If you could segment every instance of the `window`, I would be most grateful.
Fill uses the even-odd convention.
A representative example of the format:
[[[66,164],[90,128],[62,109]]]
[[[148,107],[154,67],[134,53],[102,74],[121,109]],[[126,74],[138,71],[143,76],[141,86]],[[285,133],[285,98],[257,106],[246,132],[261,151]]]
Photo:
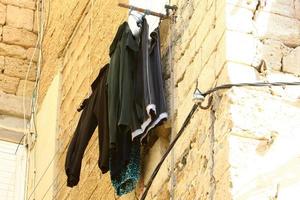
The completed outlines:
[[[26,162],[26,149],[21,145],[20,145],[16,154],[15,153],[18,145],[14,143],[2,141],[0,139],[0,197],[6,200],[17,200],[24,199],[25,180]]]

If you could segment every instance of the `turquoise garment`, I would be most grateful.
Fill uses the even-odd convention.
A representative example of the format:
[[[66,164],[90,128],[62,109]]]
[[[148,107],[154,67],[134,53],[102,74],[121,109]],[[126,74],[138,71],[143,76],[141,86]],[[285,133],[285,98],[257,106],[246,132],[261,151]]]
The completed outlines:
[[[131,149],[129,162],[123,170],[122,168],[120,175],[116,177],[111,179],[112,180],[112,184],[118,196],[121,196],[128,193],[132,191],[136,188],[136,185],[140,177],[141,172],[140,161],[140,144],[138,143],[133,143]]]

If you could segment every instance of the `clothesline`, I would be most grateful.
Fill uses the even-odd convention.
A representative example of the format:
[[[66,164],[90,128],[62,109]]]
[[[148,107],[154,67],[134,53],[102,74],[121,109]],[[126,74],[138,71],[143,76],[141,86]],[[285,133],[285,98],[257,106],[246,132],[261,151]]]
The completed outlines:
[[[168,14],[164,14],[160,13],[150,10],[134,6],[123,3],[119,3],[118,6],[121,7],[126,8],[132,10],[134,10],[145,13],[145,14],[150,15],[156,16],[162,18],[160,19],[165,19],[170,18],[170,12],[169,12],[170,10],[175,11],[177,10],[177,6],[173,5],[174,6],[166,5],[165,4],[166,13]]]

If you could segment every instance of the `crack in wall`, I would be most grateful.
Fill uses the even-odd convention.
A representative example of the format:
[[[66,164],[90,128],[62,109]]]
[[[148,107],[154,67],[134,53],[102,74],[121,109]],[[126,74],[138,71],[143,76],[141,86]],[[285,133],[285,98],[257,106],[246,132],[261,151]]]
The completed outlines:
[[[284,54],[281,58],[280,63],[281,67],[280,65],[280,72],[283,72],[283,62]]]
[[[264,1],[262,0],[258,0],[255,8],[253,12],[252,20],[254,21],[256,19],[257,13],[260,9],[261,7],[261,1]]]

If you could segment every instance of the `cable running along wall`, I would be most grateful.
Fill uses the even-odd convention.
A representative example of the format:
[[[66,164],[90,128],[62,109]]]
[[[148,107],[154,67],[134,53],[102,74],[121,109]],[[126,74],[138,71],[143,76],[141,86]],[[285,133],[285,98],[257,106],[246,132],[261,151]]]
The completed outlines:
[[[246,83],[230,84],[226,84],[218,86],[207,91],[203,93],[202,94],[198,88],[196,88],[196,91],[200,92],[200,93],[202,97],[195,100],[199,103],[195,103],[183,123],[180,129],[169,146],[159,162],[153,172],[150,178],[145,187],[142,195],[140,200],[144,200],[147,196],[149,190],[152,184],[152,183],[165,160],[168,155],[173,148],[180,137],[183,133],[189,122],[195,113],[198,108],[198,107],[208,109],[211,103],[212,99],[212,96],[209,101],[210,101],[209,105],[205,107],[201,105],[205,97],[215,92],[226,89],[229,89],[233,87],[258,87],[279,86],[300,86],[300,82],[256,82],[252,83]]]

